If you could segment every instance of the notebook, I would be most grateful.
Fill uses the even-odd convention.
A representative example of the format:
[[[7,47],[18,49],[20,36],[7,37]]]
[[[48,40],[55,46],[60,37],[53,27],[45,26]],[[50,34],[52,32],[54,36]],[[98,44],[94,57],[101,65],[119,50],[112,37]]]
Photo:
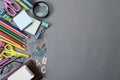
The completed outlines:
[[[33,35],[35,35],[39,27],[40,27],[41,21],[40,21],[36,19],[31,17],[32,21],[33,21],[32,24],[27,27],[24,31],[25,31]]]
[[[13,20],[20,30],[23,30],[24,29],[32,23],[32,20],[29,15],[24,11],[26,10],[22,10],[18,15],[13,18]]]
[[[26,79],[23,79],[23,77],[20,77],[21,76],[17,77],[17,79],[16,78],[15,79],[13,77],[16,77],[15,73],[16,74],[17,71],[17,74],[19,74],[19,71],[20,71],[21,74],[20,75],[23,75],[24,72],[21,73],[21,71],[19,69],[21,69],[22,66],[23,71],[25,71],[25,73],[27,73],[29,77],[30,76],[30,78],[28,79],[28,80],[41,80],[43,76],[37,67],[35,63],[33,60],[29,60],[29,61],[27,61],[26,63],[21,66],[20,67],[12,71],[12,72],[11,72],[0,80],[11,80],[12,79],[12,80],[26,80]],[[34,78],[33,75],[30,74],[30,73],[28,73],[29,71],[28,69],[26,69],[26,67],[24,65],[26,65],[31,71],[34,74]],[[29,79],[32,78],[32,79]],[[11,77],[11,76],[13,76]],[[24,66],[24,67],[23,66]],[[18,71],[19,70],[19,71]],[[26,77],[26,76],[25,76]],[[28,77],[27,78],[28,78]]]
[[[7,80],[31,80],[34,76],[34,75],[29,68],[25,65],[23,66],[14,73],[9,77],[8,78]],[[21,79],[18,79],[19,78]]]

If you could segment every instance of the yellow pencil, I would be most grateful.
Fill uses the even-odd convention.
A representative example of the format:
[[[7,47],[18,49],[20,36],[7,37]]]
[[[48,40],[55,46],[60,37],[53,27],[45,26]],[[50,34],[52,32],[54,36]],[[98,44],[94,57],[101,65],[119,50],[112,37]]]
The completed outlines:
[[[0,41],[2,41],[9,44],[14,46],[22,50],[24,50],[26,49],[16,44],[9,42],[9,41],[2,38],[1,37],[0,35]]]

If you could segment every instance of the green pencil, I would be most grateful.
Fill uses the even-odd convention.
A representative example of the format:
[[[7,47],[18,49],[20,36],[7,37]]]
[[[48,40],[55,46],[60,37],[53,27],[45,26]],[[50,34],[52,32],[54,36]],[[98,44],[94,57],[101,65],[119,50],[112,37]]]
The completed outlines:
[[[15,39],[24,44],[26,42],[22,41],[14,36],[5,31],[1,29],[0,30],[4,32]]]
[[[0,25],[0,30],[4,32],[10,36],[23,43],[25,43],[25,39],[13,33],[7,29],[1,26]]]

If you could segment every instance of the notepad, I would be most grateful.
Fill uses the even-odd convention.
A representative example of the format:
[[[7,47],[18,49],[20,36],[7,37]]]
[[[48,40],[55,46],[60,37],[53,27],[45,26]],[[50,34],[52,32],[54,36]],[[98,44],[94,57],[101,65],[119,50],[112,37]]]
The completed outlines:
[[[9,77],[8,78],[7,80],[31,80],[34,76],[34,75],[29,68],[25,65],[23,66],[14,73]]]
[[[13,20],[20,30],[22,30],[29,26],[32,22],[32,20],[29,15],[24,11],[26,10],[22,10],[18,15],[13,18]]]
[[[41,21],[38,20],[32,17],[31,16],[32,22],[33,20],[32,24],[27,27],[24,31],[25,31],[33,35],[35,35],[39,27],[40,27]]]

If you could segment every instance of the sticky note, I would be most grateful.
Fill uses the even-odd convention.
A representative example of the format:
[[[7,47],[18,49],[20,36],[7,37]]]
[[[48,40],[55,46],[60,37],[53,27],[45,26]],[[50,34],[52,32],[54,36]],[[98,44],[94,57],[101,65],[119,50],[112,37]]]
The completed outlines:
[[[31,16],[32,22],[33,20],[32,24],[27,27],[24,31],[25,31],[33,35],[35,35],[39,27],[40,27],[41,21],[38,20],[32,17]]]
[[[26,10],[22,10],[18,15],[13,18],[13,20],[20,30],[22,30],[29,26],[33,21],[32,20],[29,15],[24,11]]]
[[[18,80],[19,77],[20,79],[21,80],[31,80],[34,76],[34,75],[29,68],[25,65],[23,66],[10,76],[7,80]]]

